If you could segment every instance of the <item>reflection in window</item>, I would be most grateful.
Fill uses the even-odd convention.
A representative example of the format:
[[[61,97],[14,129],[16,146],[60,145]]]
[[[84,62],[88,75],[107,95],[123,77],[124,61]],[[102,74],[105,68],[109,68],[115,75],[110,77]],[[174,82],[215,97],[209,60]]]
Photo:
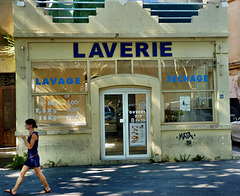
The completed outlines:
[[[84,61],[80,61],[76,62],[33,62],[32,65],[32,92],[43,93],[66,92],[85,92],[88,90],[84,87],[86,87],[87,71],[87,63]]]
[[[162,61],[162,89],[165,90],[193,89],[200,90],[209,89],[213,89],[213,61],[211,60],[202,59],[202,60],[198,59],[196,60],[166,60]]]
[[[90,71],[91,77],[92,79],[97,77],[111,74],[115,74],[115,61],[90,61]]]
[[[77,126],[86,125],[86,95],[54,95],[52,96],[34,96],[34,109],[35,117],[38,123],[42,126],[55,126],[66,125]]]
[[[158,77],[158,61],[156,60],[144,60],[140,61],[134,60],[133,62],[134,70],[134,74],[143,74],[155,77],[159,78]]]
[[[210,92],[193,92],[191,93],[164,93],[163,96],[164,96],[165,122],[188,122],[209,121],[213,121],[212,95],[214,93]]]
[[[129,60],[120,60],[118,61],[117,62],[117,73],[120,74],[131,74],[131,61]]]

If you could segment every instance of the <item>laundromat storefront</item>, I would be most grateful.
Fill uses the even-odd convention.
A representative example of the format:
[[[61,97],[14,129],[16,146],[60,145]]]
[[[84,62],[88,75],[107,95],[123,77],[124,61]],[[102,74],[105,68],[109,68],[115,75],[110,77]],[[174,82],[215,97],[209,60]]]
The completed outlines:
[[[224,158],[230,157],[230,134],[225,130],[219,129],[218,133],[212,131],[210,127],[218,123],[218,111],[216,107],[218,100],[217,93],[220,88],[216,84],[217,78],[215,48],[215,41],[204,41],[159,40],[147,41],[123,41],[86,41],[43,43],[29,42],[29,50],[31,91],[32,115],[37,121],[40,126],[39,133],[44,139],[39,149],[40,153],[44,154],[42,162],[47,162],[49,153],[54,161],[60,160],[70,165],[89,164],[96,164],[114,160],[129,161],[148,161],[152,159],[160,162],[166,154],[171,158],[178,157],[182,154],[190,154],[194,156],[200,154],[210,159],[217,156]],[[219,144],[219,139],[213,140],[220,132],[225,145]],[[65,146],[61,146],[61,141],[65,141]]]

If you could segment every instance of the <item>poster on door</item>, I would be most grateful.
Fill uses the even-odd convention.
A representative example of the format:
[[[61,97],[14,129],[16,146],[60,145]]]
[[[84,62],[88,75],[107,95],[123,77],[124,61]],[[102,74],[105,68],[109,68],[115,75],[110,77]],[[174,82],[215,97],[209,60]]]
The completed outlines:
[[[145,123],[130,123],[130,146],[146,146],[145,131]]]

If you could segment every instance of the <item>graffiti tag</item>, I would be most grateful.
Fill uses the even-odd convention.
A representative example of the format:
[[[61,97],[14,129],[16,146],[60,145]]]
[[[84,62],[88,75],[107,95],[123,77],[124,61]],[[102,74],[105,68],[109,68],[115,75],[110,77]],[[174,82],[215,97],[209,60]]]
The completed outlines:
[[[191,132],[186,132],[182,133],[178,133],[180,134],[175,138],[180,140],[189,139],[194,139],[196,135],[197,134],[191,134]]]

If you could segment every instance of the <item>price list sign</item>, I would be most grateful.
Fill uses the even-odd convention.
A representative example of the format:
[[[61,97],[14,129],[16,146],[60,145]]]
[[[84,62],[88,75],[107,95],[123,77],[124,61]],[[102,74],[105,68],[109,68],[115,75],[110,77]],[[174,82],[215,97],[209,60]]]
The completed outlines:
[[[81,124],[81,125],[86,124],[85,121],[85,103],[85,99],[80,97],[81,95],[58,95],[54,96],[42,96],[36,97],[35,104],[35,112],[36,118],[40,124],[58,124],[75,123],[76,125]]]

